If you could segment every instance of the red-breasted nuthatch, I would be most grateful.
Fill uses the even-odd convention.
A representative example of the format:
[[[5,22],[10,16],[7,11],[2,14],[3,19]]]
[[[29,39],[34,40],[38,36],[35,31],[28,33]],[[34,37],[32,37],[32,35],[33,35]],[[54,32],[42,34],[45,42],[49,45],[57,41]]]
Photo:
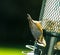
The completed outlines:
[[[29,17],[27,17],[29,24],[29,26],[31,30],[33,37],[34,35],[35,41],[36,39],[39,44],[40,45],[44,47],[46,46],[46,42],[43,35],[43,29],[41,23],[41,21],[39,21],[33,20],[29,14],[26,15]]]

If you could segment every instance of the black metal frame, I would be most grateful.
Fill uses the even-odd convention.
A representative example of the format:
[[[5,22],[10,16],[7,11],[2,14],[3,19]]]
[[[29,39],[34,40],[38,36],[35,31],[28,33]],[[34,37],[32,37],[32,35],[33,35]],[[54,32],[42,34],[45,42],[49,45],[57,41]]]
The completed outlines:
[[[43,32],[44,37],[48,37],[46,38],[51,37],[49,48],[47,54],[48,55],[54,55],[54,50],[55,52],[54,48],[55,42],[56,44],[57,39],[60,35],[60,33],[53,32],[49,32],[44,29]],[[39,49],[43,50],[42,51],[42,54],[40,55],[45,55],[46,54],[45,50],[46,46],[45,48],[38,45],[36,41],[34,46],[36,47],[34,53],[34,55],[39,55],[40,54],[40,50]],[[53,42],[52,44],[50,43]],[[51,46],[52,46],[52,47],[51,48]]]
[[[46,31],[44,28],[43,33],[44,36],[56,37],[60,37],[60,33],[54,32],[52,32]]]

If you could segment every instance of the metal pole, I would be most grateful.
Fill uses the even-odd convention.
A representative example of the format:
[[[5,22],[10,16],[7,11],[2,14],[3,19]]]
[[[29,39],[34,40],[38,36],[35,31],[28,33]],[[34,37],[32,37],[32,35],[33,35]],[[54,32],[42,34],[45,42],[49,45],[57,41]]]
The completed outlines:
[[[56,37],[51,37],[50,44],[49,48],[48,53],[47,55],[53,55],[54,49],[54,45],[56,42]]]
[[[41,9],[40,13],[39,20],[42,20],[44,12],[45,4],[46,4],[46,0],[43,0],[42,3]]]

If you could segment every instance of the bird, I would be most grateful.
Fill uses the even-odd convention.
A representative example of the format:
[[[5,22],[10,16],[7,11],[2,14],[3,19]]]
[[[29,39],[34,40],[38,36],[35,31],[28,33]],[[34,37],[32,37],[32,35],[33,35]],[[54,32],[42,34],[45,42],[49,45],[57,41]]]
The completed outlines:
[[[32,34],[34,38],[39,44],[40,45],[44,47],[46,46],[46,41],[43,35],[43,28],[41,24],[41,21],[33,20],[31,16],[29,15],[31,14],[27,14],[27,17],[29,24],[30,29]]]
[[[58,41],[54,46],[55,51],[56,50],[60,50],[60,41]]]

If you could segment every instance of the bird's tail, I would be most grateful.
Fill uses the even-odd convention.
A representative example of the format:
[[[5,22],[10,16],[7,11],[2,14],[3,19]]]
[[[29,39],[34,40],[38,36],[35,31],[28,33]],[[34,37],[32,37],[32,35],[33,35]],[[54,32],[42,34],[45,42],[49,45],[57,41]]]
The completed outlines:
[[[31,18],[30,14],[27,14],[27,17],[28,21],[32,21],[32,16]]]

